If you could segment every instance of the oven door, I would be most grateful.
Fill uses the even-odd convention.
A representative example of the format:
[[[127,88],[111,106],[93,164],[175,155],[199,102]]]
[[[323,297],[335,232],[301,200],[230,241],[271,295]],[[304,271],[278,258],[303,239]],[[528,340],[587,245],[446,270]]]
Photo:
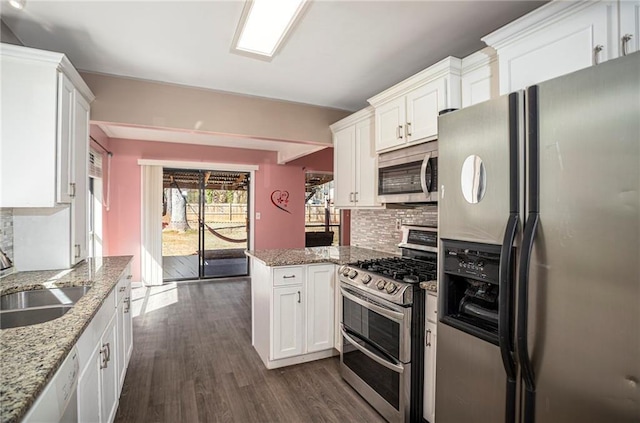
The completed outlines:
[[[343,348],[341,354],[341,374],[344,379],[383,416],[390,422],[407,422],[409,418],[411,363],[404,364],[391,357],[343,326],[342,328]]]
[[[341,294],[343,307],[341,324],[343,344],[341,355],[341,373],[343,378],[381,414],[390,422],[405,422],[409,420],[410,404],[411,363],[410,338],[411,308],[404,308],[367,294],[342,283]]]
[[[351,287],[345,283],[341,283],[342,311],[342,317],[341,322],[347,331],[355,334],[387,355],[400,362],[407,363],[411,360],[410,342],[411,314],[411,308],[404,308]]]

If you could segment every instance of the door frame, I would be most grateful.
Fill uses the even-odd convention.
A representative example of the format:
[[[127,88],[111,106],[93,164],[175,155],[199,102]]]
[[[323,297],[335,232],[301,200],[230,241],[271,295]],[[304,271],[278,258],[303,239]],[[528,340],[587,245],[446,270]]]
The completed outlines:
[[[138,159],[138,165],[144,170],[143,166],[158,166],[162,167],[164,173],[164,168],[176,168],[190,170],[200,170],[223,171],[244,172],[250,174],[248,214],[250,230],[248,236],[247,248],[251,249],[254,244],[255,232],[255,224],[253,211],[255,203],[255,172],[260,169],[258,165],[238,164],[168,160]],[[146,184],[142,183],[141,192],[141,217],[142,221],[153,221],[157,217],[153,213],[161,213],[161,208],[145,208],[143,199],[145,195]],[[162,267],[162,256],[161,249],[155,249],[145,245],[145,240],[150,238],[144,235],[144,225],[141,225],[141,254],[152,252],[153,256],[152,259]],[[160,238],[162,229],[163,227],[159,226],[155,235]],[[146,280],[143,273],[141,280]],[[142,272],[144,273],[145,269],[143,265]]]

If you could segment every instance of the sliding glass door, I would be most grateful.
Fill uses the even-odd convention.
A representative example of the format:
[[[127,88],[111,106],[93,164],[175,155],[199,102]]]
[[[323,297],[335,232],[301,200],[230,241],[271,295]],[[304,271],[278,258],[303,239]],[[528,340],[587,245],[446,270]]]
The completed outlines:
[[[248,247],[248,223],[249,173],[201,170],[164,169],[163,182],[164,193],[163,210],[163,276],[164,281],[206,279],[248,275],[248,261],[244,253]]]

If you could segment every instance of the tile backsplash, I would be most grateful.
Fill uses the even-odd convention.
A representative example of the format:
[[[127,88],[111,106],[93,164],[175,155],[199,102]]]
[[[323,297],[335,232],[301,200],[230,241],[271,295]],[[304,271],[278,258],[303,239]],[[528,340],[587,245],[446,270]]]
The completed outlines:
[[[13,208],[0,208],[0,247],[5,254],[13,261],[14,257],[13,256]],[[15,268],[5,269],[7,270],[0,270],[0,277],[4,276],[13,272]]]
[[[397,228],[397,223],[421,225],[437,227],[438,219],[437,205],[429,205],[416,208],[399,209],[351,210],[351,245],[366,248],[397,254],[401,253],[396,245],[401,242],[402,232]]]

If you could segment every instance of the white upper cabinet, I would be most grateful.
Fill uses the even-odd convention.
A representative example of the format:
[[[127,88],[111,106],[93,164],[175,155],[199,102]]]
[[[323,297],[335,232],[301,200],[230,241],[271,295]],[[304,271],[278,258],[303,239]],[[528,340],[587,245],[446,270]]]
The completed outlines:
[[[463,108],[486,101],[499,95],[498,61],[496,53],[494,49],[487,47],[462,59],[461,92]]]
[[[368,107],[332,125],[331,129],[334,135],[334,174],[335,206],[341,208],[365,208],[380,207],[381,205],[377,200],[377,157],[374,145],[374,135],[373,112],[372,108]]]
[[[482,40],[497,51],[499,62],[500,94],[505,94],[609,60],[619,56],[618,15],[618,1],[553,1],[496,31],[486,36]]]
[[[449,57],[425,70],[373,97],[368,100],[375,109],[375,151],[380,152],[387,151],[402,147],[408,143],[412,143],[430,140],[437,138],[437,123],[438,115],[441,110],[452,108],[459,108],[461,103],[460,88],[460,81],[461,63],[460,59]]]
[[[634,0],[621,0],[619,13],[620,17],[620,32],[619,30],[620,55],[626,55],[640,50],[640,1]]]
[[[86,171],[82,172],[79,166],[86,168],[85,154],[88,149],[88,106],[94,96],[67,58],[63,54],[0,43],[1,89],[2,112],[0,116],[2,143],[2,153],[0,157],[0,207],[53,207],[71,202],[81,183],[86,188]],[[87,111],[87,118],[77,116]]]

